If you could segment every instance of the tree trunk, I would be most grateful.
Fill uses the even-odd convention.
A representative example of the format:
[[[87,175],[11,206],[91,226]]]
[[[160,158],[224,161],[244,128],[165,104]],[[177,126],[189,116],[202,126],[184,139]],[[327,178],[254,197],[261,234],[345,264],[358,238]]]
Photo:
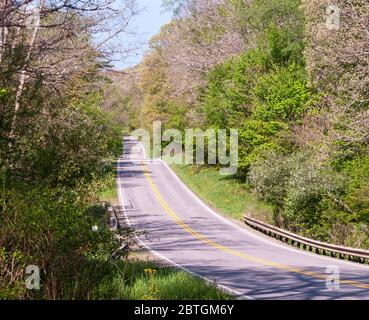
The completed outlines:
[[[41,0],[39,7],[39,13],[35,21],[35,26],[29,43],[29,47],[20,75],[19,83],[16,92],[15,104],[13,117],[11,125],[11,129],[9,137],[12,139],[15,137],[15,131],[17,123],[18,112],[19,112],[21,106],[20,104],[21,98],[27,78],[27,71],[26,71],[34,46],[37,35],[40,28],[41,20],[41,13],[44,6],[45,0]]]
[[[5,25],[2,25],[0,33],[0,63],[2,62],[5,48],[6,42],[7,41],[8,29]],[[5,0],[3,5],[1,7],[1,18],[0,16],[1,21],[5,22],[5,11],[8,5],[8,0]]]

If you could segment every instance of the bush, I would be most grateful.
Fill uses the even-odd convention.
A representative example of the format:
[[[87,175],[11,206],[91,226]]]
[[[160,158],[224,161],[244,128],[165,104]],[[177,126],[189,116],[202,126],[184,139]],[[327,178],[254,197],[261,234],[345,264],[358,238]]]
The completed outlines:
[[[16,189],[1,190],[4,202],[0,207],[2,213],[0,217],[1,232],[0,237],[0,270],[3,270],[4,282],[0,289],[0,297],[21,299],[27,297],[56,299],[65,297],[86,298],[85,294],[88,292],[88,285],[93,286],[93,279],[86,280],[86,268],[91,271],[90,278],[95,274],[92,270],[94,265],[93,261],[106,261],[110,254],[118,247],[119,243],[111,232],[101,224],[97,232],[92,232],[92,226],[100,223],[86,212],[88,205],[88,198],[82,196],[82,192],[75,190],[67,191],[62,189],[38,188],[17,184]],[[42,287],[40,291],[24,292],[24,273],[26,265],[37,265],[42,271]],[[81,285],[81,281],[85,281],[83,290],[73,291],[74,283]],[[88,193],[87,186],[83,186],[86,196]]]
[[[291,171],[289,158],[274,152],[268,152],[268,154],[254,163],[251,167],[249,175],[249,180],[255,191],[260,197],[276,206],[277,209],[283,207],[288,190],[288,186],[291,176]]]
[[[339,216],[336,212],[346,212],[346,217],[349,213],[342,199],[347,186],[346,176],[335,172],[328,164],[320,162],[313,153],[299,151],[293,154],[289,154],[285,155],[276,153],[270,153],[266,154],[252,165],[249,177],[250,182],[259,196],[276,206],[276,213],[275,219],[277,224],[281,225],[287,229],[320,239],[329,239],[329,232],[333,225],[332,217],[336,218],[336,222],[340,222]],[[343,215],[341,214],[342,223]]]

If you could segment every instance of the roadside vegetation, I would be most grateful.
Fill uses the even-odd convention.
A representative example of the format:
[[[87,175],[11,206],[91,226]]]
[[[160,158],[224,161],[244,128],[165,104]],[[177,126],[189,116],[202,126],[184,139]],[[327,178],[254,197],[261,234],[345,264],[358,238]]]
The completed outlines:
[[[175,128],[184,133],[186,128],[213,129],[239,129],[239,170],[234,179],[216,179],[211,170],[220,166],[177,168],[179,175],[203,198],[226,213],[237,217],[249,211],[256,217],[305,236],[332,243],[356,247],[369,248],[369,172],[368,168],[369,150],[369,86],[368,25],[369,7],[367,1],[336,0],[332,8],[326,0],[223,0],[165,1],[169,10],[173,10],[176,17],[151,39],[149,51],[135,71],[138,75],[137,82],[143,98],[138,103],[140,126],[151,131],[154,119],[162,121],[164,129]],[[269,205],[255,205],[256,198]],[[250,211],[249,206],[258,208]]]
[[[126,1],[123,9],[113,11],[107,7],[105,0],[89,2],[76,0],[71,7],[66,1],[42,1],[2,1],[0,7],[0,299],[87,299],[100,282],[107,267],[110,255],[121,245],[121,241],[105,227],[106,219],[101,215],[102,209],[97,205],[98,195],[111,171],[112,162],[121,152],[122,126],[112,120],[115,115],[107,107],[102,88],[109,83],[109,64],[115,53],[106,35],[106,24],[111,26],[111,32],[119,36],[126,34],[131,17],[137,14],[134,2]],[[26,290],[26,267],[31,265],[39,267],[41,281],[39,290]],[[121,235],[130,238],[130,232],[123,230]]]
[[[96,284],[89,294],[89,299],[100,300],[229,300],[233,297],[222,292],[214,285],[210,284],[206,284],[203,280],[193,276],[184,271],[179,271],[169,267],[159,266],[155,263],[150,261],[146,262],[134,260],[127,260],[105,265],[105,270],[101,270],[103,275]]]

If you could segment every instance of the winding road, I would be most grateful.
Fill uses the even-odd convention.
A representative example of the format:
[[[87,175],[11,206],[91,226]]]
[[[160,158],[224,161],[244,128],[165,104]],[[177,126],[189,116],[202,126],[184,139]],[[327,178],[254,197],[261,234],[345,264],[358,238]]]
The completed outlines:
[[[246,299],[369,299],[369,267],[362,265],[317,255],[302,251],[268,238],[240,225],[232,222],[216,213],[206,205],[184,185],[168,166],[162,160],[152,161],[147,159],[141,143],[129,137],[124,139],[124,153],[117,163],[117,184],[120,203],[126,219],[131,227],[139,231],[146,231],[138,240],[160,258],[201,277],[214,282],[219,286],[233,293],[236,297]],[[333,290],[327,288],[327,279],[330,275],[329,270],[339,270],[340,285]]]

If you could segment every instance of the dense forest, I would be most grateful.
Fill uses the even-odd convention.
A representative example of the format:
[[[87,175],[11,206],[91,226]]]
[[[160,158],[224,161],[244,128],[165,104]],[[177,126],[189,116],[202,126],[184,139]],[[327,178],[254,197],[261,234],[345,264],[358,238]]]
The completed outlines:
[[[0,299],[14,298],[83,299],[96,297],[93,288],[109,266],[103,263],[108,255],[120,246],[119,240],[107,229],[90,230],[96,222],[90,211],[104,182],[121,150],[121,136],[137,128],[151,129],[154,120],[162,121],[163,129],[174,128],[183,131],[187,128],[239,129],[239,171],[232,179],[240,181],[260,199],[273,206],[273,213],[267,220],[283,228],[316,239],[349,246],[369,248],[369,8],[368,0],[165,0],[163,6],[174,14],[172,21],[150,40],[149,49],[139,65],[120,72],[113,71],[111,63],[118,51],[111,39],[130,33],[128,26],[138,10],[134,0],[121,0],[119,8],[113,8],[111,0],[40,0],[37,13],[27,11],[28,1],[1,0],[0,8]],[[31,264],[42,268],[42,291],[27,291],[24,285],[24,269]],[[133,48],[125,48],[121,54],[126,54]]]
[[[127,126],[141,126],[150,130],[153,120],[162,120],[164,128],[177,128],[225,129],[236,128],[239,132],[239,169],[237,177],[261,199],[271,204],[274,209],[268,221],[287,229],[316,239],[344,245],[368,248],[369,244],[369,42],[369,6],[366,0],[338,0],[333,2],[322,0],[200,0],[196,1],[165,1],[167,8],[175,12],[175,18],[150,40],[150,48],[143,60],[132,72],[138,80],[127,100],[127,110],[140,110]]]
[[[15,298],[86,298],[94,285],[99,282],[98,278],[103,274],[101,260],[120,245],[115,236],[107,229],[101,228],[95,233],[90,229],[97,222],[87,210],[98,199],[98,195],[114,159],[121,153],[121,129],[113,119],[114,115],[104,97],[104,87],[111,83],[109,74],[113,57],[131,48],[117,49],[110,40],[114,37],[125,37],[131,18],[137,14],[137,7],[133,1],[126,1],[120,9],[112,7],[113,2],[104,0],[84,1],[56,1],[40,0],[34,7],[26,6],[37,2],[26,0],[20,1],[4,0],[0,4],[0,198],[0,299]],[[37,265],[42,271],[42,288],[38,291],[27,290],[24,284],[26,265]]]

